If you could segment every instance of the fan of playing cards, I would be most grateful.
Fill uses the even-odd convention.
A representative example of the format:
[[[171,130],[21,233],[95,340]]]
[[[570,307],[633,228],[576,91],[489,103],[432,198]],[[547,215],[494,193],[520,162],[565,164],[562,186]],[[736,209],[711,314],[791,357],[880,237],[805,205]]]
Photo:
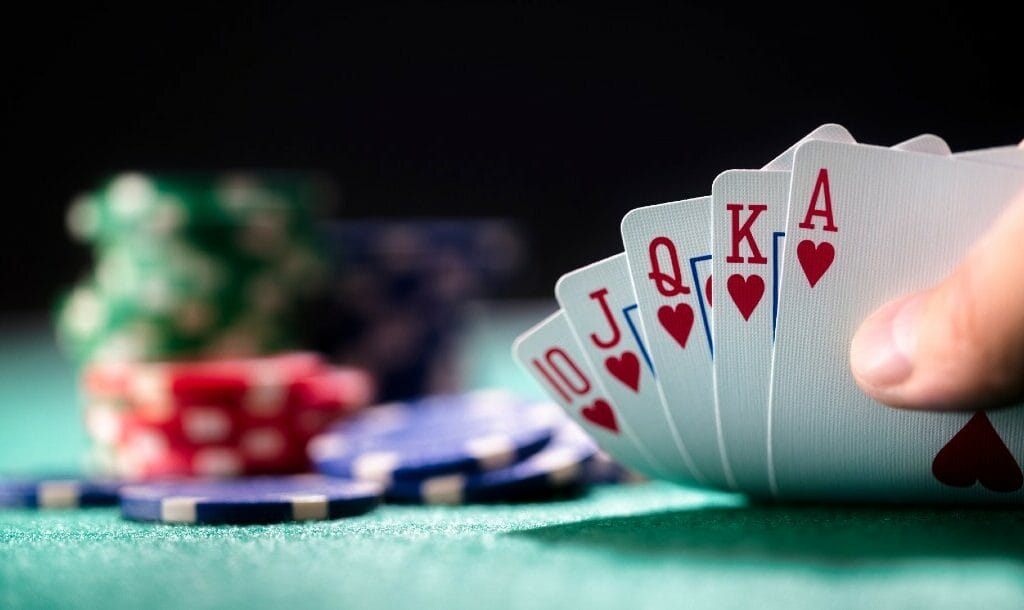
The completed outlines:
[[[883,407],[862,393],[850,373],[848,351],[853,332],[872,311],[897,296],[930,286],[950,272],[999,213],[1024,187],[1024,150],[1006,147],[952,154],[943,140],[927,134],[890,148],[858,144],[845,128],[830,123],[817,129],[759,170],[726,170],[712,183],[711,195],[633,209],[621,220],[623,252],[561,276],[554,290],[561,309],[521,336],[513,348],[518,361],[601,447],[623,463],[651,477],[785,499],[899,501],[1019,501],[1023,499],[1024,409],[1014,408],[975,413],[906,411]]]

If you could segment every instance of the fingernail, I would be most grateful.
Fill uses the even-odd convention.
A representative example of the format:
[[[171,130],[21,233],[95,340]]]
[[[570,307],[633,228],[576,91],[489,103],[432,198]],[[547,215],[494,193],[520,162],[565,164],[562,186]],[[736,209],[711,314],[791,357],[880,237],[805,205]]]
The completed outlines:
[[[913,356],[917,340],[917,324],[925,294],[918,293],[886,305],[866,320],[856,334],[851,344],[851,368],[860,382],[878,388],[887,388],[901,383],[909,378],[913,370]]]

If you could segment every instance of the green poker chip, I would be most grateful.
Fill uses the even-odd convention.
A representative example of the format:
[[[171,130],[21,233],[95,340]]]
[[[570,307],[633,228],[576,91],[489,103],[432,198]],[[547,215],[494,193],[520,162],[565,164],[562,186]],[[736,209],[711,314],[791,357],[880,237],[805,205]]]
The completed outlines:
[[[256,355],[295,347],[303,309],[325,284],[327,270],[315,224],[316,215],[325,208],[330,190],[320,176],[301,172],[233,173],[220,175],[127,173],[114,176],[94,192],[75,198],[67,213],[69,233],[93,247],[96,262],[91,272],[59,300],[55,317],[59,343],[79,364],[95,360],[142,361],[200,357]]]
[[[295,347],[291,323],[278,317],[264,316],[249,312],[227,315],[200,310],[182,310],[166,315],[157,315],[132,309],[130,304],[108,304],[86,288],[80,287],[73,290],[63,302],[57,316],[57,333],[60,344],[77,362],[84,363],[95,360],[110,361],[144,361],[207,357],[233,357],[267,353]],[[210,310],[215,311],[215,306],[210,304]]]
[[[222,242],[212,241],[232,236],[235,247],[256,255],[272,254],[293,236],[313,235],[315,228],[312,219],[325,208],[330,191],[324,179],[314,174],[277,172],[261,175],[241,173],[207,176],[196,175],[156,176],[137,173],[121,174],[110,179],[94,192],[76,197],[69,209],[66,222],[72,235],[81,241],[97,244],[119,242],[132,235],[154,239],[186,234],[195,240],[209,240],[212,246]]]

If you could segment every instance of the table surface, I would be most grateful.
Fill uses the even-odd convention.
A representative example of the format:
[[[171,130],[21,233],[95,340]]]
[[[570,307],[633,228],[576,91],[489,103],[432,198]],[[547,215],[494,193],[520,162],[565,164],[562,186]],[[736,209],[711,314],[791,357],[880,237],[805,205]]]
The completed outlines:
[[[251,527],[196,527],[135,524],[121,520],[113,508],[62,512],[0,511],[0,607],[251,608],[291,607],[470,608],[823,607],[1024,608],[1024,513],[1013,509],[940,509],[917,507],[750,505],[737,496],[656,483],[595,489],[582,497],[547,503],[453,507],[386,506],[366,516],[332,522]],[[73,467],[84,447],[72,369],[57,355],[43,321],[29,320],[0,327],[0,471]],[[475,356],[467,367],[471,385],[495,383],[534,391],[507,360],[509,338],[536,315],[484,314],[469,342]]]

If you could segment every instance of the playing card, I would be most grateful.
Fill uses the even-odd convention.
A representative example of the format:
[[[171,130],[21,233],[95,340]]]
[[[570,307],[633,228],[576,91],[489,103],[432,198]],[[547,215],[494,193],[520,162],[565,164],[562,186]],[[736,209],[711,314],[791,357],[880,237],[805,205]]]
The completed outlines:
[[[713,225],[713,292],[716,297],[712,338],[716,349],[713,368],[717,410],[721,424],[724,447],[739,489],[757,495],[769,495],[767,443],[767,409],[771,370],[774,317],[779,276],[778,257],[784,237],[786,210],[789,197],[790,171],[731,170],[718,175],[712,187]]]
[[[1019,464],[1024,456],[1024,411],[1018,408],[981,413],[930,413],[892,409],[872,401],[858,387],[850,374],[848,350],[854,331],[871,312],[896,296],[932,285],[950,272],[1016,193],[1024,189],[1024,171],[997,165],[967,162],[950,157],[815,140],[802,145],[796,152],[793,170],[776,329],[769,414],[769,461],[773,489],[778,497],[853,500],[1020,500],[1023,480]]]
[[[720,295],[714,316],[712,338],[716,348],[713,366],[716,408],[721,425],[724,449],[739,489],[755,495],[769,495],[767,432],[768,407],[775,314],[777,310],[780,273],[780,254],[784,246],[786,213],[789,199],[790,171],[728,170],[717,177],[712,188],[713,262],[713,293]],[[949,146],[939,137],[927,134],[900,143],[896,148],[942,155],[950,155]],[[814,132],[802,140],[823,139],[853,143],[852,137],[833,128],[823,133]],[[774,167],[786,167],[775,160]]]
[[[685,450],[693,460],[697,478],[718,487],[734,487],[732,477],[724,458],[714,403],[710,317],[714,295],[709,294],[711,274],[710,196],[633,209],[623,218],[621,228],[632,281],[649,352],[662,389],[666,405]]]
[[[515,359],[546,391],[550,398],[559,404],[569,416],[588,432],[600,448],[613,455],[622,463],[648,476],[661,478],[667,475],[656,466],[657,463],[639,442],[618,408],[613,403],[591,368],[574,336],[565,313],[560,310],[517,338],[512,349]]]
[[[812,140],[821,140],[851,142],[855,141],[850,132],[840,125],[831,123],[822,125],[812,131],[796,143],[760,169],[770,171],[791,171],[793,159],[796,150],[802,143]]]
[[[724,449],[714,394],[712,326],[712,249],[710,197],[705,197],[634,209],[622,219],[622,235],[649,353],[661,387],[663,399],[682,444],[682,450],[693,460],[696,478],[720,487],[734,487],[734,481]],[[815,129],[803,140],[825,138],[852,141],[852,136],[840,125],[828,124]],[[766,168],[789,168],[795,145],[767,164]]]
[[[692,461],[679,440],[673,423],[669,418],[641,330],[636,303],[625,253],[592,264],[562,276],[556,284],[556,296],[591,367],[623,420],[627,422],[666,474],[677,480],[694,481]]]
[[[1014,145],[960,152],[954,155],[957,159],[981,162],[1007,165],[1015,167],[1024,167],[1024,148]]]
[[[896,144],[893,148],[899,150],[910,151],[931,154],[948,156],[952,154],[950,147],[941,137],[931,134],[923,134]]]

